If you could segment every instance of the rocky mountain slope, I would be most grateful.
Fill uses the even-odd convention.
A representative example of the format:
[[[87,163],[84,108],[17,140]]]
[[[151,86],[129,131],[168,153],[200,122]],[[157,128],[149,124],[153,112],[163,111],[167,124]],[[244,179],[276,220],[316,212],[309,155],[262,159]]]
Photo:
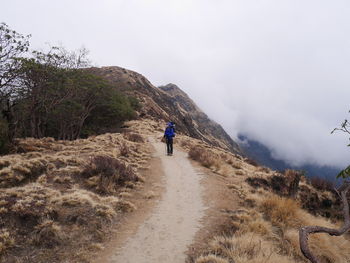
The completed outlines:
[[[145,77],[138,73],[119,67],[113,67],[91,68],[91,72],[106,79],[121,91],[137,97],[140,101],[142,105],[140,112],[140,117],[147,118],[161,119],[165,121],[172,121],[176,123],[177,131],[181,132],[186,135],[202,140],[214,146],[217,146],[232,152],[238,153],[240,150],[238,144],[231,139],[221,126],[212,120],[203,112],[199,108],[188,96],[188,95],[175,85],[171,84],[159,87],[152,85]]]

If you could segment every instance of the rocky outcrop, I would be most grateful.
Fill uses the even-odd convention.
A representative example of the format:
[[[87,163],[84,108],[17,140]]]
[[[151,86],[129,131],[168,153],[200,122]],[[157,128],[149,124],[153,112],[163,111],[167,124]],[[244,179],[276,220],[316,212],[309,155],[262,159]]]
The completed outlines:
[[[175,85],[171,84],[159,87],[154,86],[142,75],[133,71],[118,67],[104,67],[100,68],[94,68],[88,69],[93,73],[106,79],[119,90],[123,92],[137,97],[143,105],[140,111],[140,117],[149,117],[159,119],[166,121],[172,121],[176,123],[177,132],[181,132],[192,137],[208,142],[212,145],[217,146],[232,152],[239,153],[240,151],[238,144],[231,139],[231,138],[220,125],[213,121],[202,111],[198,107],[188,96],[188,95]]]

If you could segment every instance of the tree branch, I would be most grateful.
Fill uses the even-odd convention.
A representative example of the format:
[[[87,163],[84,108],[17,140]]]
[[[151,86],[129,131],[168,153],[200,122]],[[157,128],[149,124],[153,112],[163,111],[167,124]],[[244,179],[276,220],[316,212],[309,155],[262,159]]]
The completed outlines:
[[[347,193],[350,188],[350,181],[344,181],[343,183],[337,190],[340,194],[341,202],[342,200],[343,205],[344,225],[339,229],[334,229],[318,226],[308,226],[302,227],[299,231],[299,241],[301,250],[304,256],[313,263],[322,263],[311,251],[308,244],[308,238],[310,234],[319,233],[326,233],[332,236],[339,236],[350,230],[350,221],[349,206],[347,198]]]

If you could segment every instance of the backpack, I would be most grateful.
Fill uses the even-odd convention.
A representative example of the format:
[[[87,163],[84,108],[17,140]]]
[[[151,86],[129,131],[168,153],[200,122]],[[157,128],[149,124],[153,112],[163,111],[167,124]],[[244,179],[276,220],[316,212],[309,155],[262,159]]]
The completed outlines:
[[[164,136],[168,138],[172,138],[175,137],[175,130],[173,126],[169,126],[167,127],[166,127],[165,131]]]

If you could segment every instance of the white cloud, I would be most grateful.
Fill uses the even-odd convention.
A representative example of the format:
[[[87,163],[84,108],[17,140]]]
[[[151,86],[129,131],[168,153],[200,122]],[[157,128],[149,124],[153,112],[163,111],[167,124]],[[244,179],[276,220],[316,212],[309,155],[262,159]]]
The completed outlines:
[[[328,1],[324,0],[268,0],[264,1],[250,0],[187,0],[118,0],[93,0],[55,1],[33,0],[29,1],[13,0],[2,4],[1,18],[19,32],[33,34],[32,42],[34,47],[42,47],[45,42],[60,43],[72,49],[85,45],[90,50],[93,61],[100,65],[118,65],[135,70],[145,75],[156,85],[176,83],[185,91],[213,118],[219,122],[234,136],[242,132],[270,147],[275,155],[292,163],[310,162],[341,166],[346,165],[350,156],[350,152],[346,147],[347,140],[345,134],[330,135],[330,131],[346,117],[349,106],[350,88],[350,34],[350,2],[343,0]]]

